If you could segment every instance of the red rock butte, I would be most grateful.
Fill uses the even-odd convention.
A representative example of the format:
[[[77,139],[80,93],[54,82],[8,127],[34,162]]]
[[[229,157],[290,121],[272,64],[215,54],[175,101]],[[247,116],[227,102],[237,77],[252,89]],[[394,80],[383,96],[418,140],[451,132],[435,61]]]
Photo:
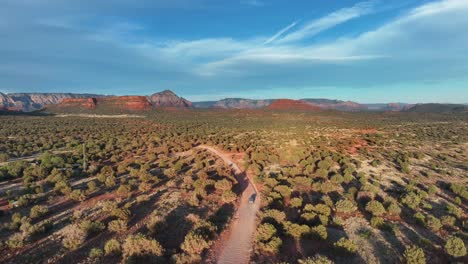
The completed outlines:
[[[90,109],[94,109],[96,106],[97,101],[96,98],[66,98],[62,100],[62,102],[57,106],[62,107],[73,107],[71,106],[78,107],[82,107]]]
[[[152,106],[145,96],[115,96],[111,97],[91,98],[67,98],[62,101],[57,107],[77,107],[89,109],[93,109],[97,106],[103,106],[116,108],[128,110],[146,110],[151,109]]]
[[[103,104],[120,108],[130,110],[146,110],[151,109],[151,104],[147,99],[146,97],[142,96],[118,96],[114,97],[109,97],[97,98],[97,103],[99,104]]]
[[[312,105],[304,101],[300,100],[283,99],[279,99],[274,101],[267,107],[267,109],[272,110],[285,110],[283,111],[290,110],[313,111],[320,111],[321,109],[320,107]]]

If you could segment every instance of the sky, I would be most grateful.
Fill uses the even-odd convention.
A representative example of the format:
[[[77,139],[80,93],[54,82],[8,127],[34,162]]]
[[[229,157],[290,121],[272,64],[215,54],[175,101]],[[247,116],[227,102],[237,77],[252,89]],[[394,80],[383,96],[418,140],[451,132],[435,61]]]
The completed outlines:
[[[468,0],[391,0],[352,1],[348,0],[77,0],[1,0],[0,5],[0,92],[63,92],[126,95],[147,95],[168,89],[192,101],[216,100],[228,97],[254,98],[324,98],[350,100],[362,103],[404,102],[411,103],[436,102],[468,103]]]

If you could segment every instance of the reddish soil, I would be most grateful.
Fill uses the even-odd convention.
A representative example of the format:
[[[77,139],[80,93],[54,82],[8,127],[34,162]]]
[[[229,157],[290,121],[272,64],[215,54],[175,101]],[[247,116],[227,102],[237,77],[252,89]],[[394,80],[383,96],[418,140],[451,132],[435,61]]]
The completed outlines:
[[[272,110],[291,110],[310,111],[320,111],[321,109],[320,107],[312,105],[304,101],[298,100],[283,99],[280,99],[276,100],[267,107],[267,109]]]

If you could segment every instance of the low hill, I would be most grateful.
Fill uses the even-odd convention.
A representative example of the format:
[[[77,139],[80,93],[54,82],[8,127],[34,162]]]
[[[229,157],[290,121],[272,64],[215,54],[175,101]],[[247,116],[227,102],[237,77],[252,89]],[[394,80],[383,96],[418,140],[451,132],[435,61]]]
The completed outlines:
[[[155,107],[160,107],[181,108],[187,108],[192,107],[192,103],[184,98],[178,96],[173,92],[169,90],[166,90],[161,92],[155,93],[149,96],[148,97],[149,102]]]
[[[410,112],[417,112],[436,113],[467,113],[468,111],[468,106],[460,104],[443,104],[433,103],[430,103],[426,104],[419,104],[415,105],[407,110],[405,111]]]

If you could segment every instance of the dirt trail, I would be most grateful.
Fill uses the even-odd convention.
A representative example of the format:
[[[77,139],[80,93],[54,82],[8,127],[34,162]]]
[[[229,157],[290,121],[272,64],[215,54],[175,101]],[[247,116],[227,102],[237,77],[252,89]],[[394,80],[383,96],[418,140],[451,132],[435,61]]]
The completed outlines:
[[[255,231],[255,227],[256,215],[260,206],[260,196],[259,196],[255,186],[250,179],[247,178],[246,173],[239,168],[228,155],[210,146],[202,145],[197,147],[209,151],[221,158],[232,170],[235,174],[239,182],[245,182],[247,185],[243,192],[238,209],[236,213],[237,217],[231,221],[229,229],[229,236],[226,241],[221,241],[222,244],[220,253],[217,259],[217,263],[224,264],[236,264],[249,263],[252,247],[253,236]],[[252,195],[256,195],[255,203],[251,204],[249,203],[249,199]]]

